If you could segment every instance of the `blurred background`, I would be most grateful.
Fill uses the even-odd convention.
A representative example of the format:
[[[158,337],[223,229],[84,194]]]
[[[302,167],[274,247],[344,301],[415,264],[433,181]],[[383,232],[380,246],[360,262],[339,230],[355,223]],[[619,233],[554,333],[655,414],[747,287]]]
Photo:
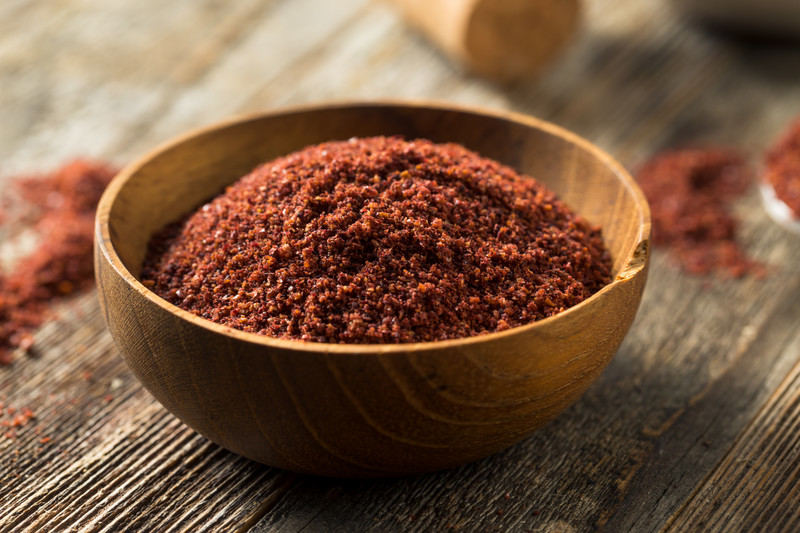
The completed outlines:
[[[707,139],[752,144],[771,137],[782,116],[800,113],[796,91],[800,69],[797,49],[758,45],[706,30],[668,0],[584,0],[579,27],[539,76],[504,85],[470,74],[404,20],[394,3],[369,0],[316,1],[244,0],[230,3],[213,1],[177,2],[73,0],[55,3],[14,0],[0,6],[0,114],[0,153],[3,174],[51,166],[76,154],[108,158],[123,163],[168,137],[233,114],[326,100],[394,98],[433,99],[520,111],[555,121],[600,144],[628,163],[655,145]]]

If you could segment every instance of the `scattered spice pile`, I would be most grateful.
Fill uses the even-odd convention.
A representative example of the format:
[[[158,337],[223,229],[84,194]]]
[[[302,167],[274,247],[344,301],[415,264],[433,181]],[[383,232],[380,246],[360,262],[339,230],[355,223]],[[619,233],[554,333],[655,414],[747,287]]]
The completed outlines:
[[[653,242],[671,249],[679,264],[689,273],[701,275],[718,272],[737,278],[749,273],[759,276],[764,275],[764,266],[746,256],[735,240],[737,221],[728,210],[728,204],[747,190],[752,180],[752,173],[744,158],[736,151],[719,148],[705,149],[690,149],[665,152],[656,156],[644,164],[638,174],[639,183],[650,204],[653,224]]]
[[[590,296],[610,281],[610,259],[597,228],[593,228],[532,179],[455,144],[437,145],[425,140],[408,141],[395,137],[376,137],[316,145],[260,166],[185,220],[169,226],[153,239],[141,274],[145,284],[167,300],[202,317],[249,332],[290,339],[339,343],[402,343],[464,337],[502,330],[557,314]]]
[[[15,347],[27,351],[32,347],[33,339],[30,333],[46,319],[49,305],[53,300],[91,286],[93,282],[93,232],[95,208],[106,186],[116,172],[104,163],[76,160],[44,176],[14,179],[12,183],[20,197],[34,212],[33,221],[35,230],[40,239],[38,246],[34,252],[18,261],[11,272],[0,274],[0,364],[9,364]]]
[[[792,211],[795,219],[800,219],[800,119],[797,119],[778,140],[774,146],[768,151],[765,161],[765,178],[772,186],[777,197],[783,201]]]

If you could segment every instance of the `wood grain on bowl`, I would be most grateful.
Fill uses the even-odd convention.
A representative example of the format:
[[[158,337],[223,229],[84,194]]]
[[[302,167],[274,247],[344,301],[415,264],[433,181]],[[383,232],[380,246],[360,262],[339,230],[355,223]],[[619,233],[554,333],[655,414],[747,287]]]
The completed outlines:
[[[529,117],[476,111],[441,105],[373,104],[330,105],[251,116],[192,133],[157,149],[125,169],[111,185],[98,210],[97,241],[97,278],[107,324],[129,366],[144,384],[169,410],[212,441],[254,460],[295,471],[336,476],[370,477],[419,473],[451,467],[489,455],[523,438],[573,402],[605,367],[623,339],[635,315],[646,278],[650,216],[646,202],[630,176],[604,152],[561,128]],[[601,225],[612,257],[615,281],[584,302],[552,318],[510,330],[477,337],[428,343],[389,345],[340,345],[284,341],[233,330],[184,312],[149,292],[137,279],[150,236],[166,224],[180,218],[259,163],[314,143],[350,137],[393,134],[456,142],[541,180],[590,222]]]

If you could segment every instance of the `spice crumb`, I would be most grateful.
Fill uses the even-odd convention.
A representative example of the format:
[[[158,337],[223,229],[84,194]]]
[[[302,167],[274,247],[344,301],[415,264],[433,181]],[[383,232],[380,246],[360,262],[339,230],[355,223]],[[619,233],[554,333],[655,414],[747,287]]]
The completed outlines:
[[[153,238],[142,272],[143,283],[168,301],[199,316],[244,331],[288,339],[333,343],[409,343],[468,337],[508,329],[554,315],[586,299],[610,282],[610,257],[599,232],[536,181],[456,144],[437,144],[424,140],[407,141],[397,137],[374,137],[316,145],[262,165],[184,220],[169,226]]]
[[[33,420],[35,420],[36,416],[32,409],[28,407],[23,407],[18,409],[13,406],[5,406],[5,411],[0,407],[0,427],[8,428],[4,435],[7,439],[12,440],[17,439],[17,430],[26,426]]]

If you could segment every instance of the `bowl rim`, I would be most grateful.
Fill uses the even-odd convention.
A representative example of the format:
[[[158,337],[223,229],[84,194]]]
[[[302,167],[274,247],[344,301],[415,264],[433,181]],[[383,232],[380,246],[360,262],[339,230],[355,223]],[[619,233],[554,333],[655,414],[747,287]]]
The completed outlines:
[[[593,301],[636,276],[647,264],[651,231],[651,219],[649,205],[643,193],[629,172],[606,152],[591,142],[564,128],[550,122],[517,112],[484,108],[434,100],[414,100],[380,99],[376,100],[348,100],[283,107],[270,110],[239,114],[186,132],[158,145],[127,165],[114,177],[99,201],[95,219],[95,232],[96,246],[117,274],[134,290],[165,311],[206,330],[241,341],[292,352],[363,355],[368,354],[403,354],[491,342],[526,331],[542,330],[560,318],[574,314]],[[480,115],[513,122],[544,131],[590,152],[613,172],[632,195],[641,213],[637,246],[620,271],[610,283],[585,300],[553,316],[501,331],[461,338],[413,343],[365,344],[325,343],[277,338],[243,331],[211,321],[184,310],[162,298],[142,284],[127,268],[117,253],[111,238],[109,226],[110,212],[120,191],[135,174],[152,159],[191,139],[246,122],[332,109],[353,109],[367,107],[412,108]],[[643,258],[638,254],[640,249],[645,253]]]

